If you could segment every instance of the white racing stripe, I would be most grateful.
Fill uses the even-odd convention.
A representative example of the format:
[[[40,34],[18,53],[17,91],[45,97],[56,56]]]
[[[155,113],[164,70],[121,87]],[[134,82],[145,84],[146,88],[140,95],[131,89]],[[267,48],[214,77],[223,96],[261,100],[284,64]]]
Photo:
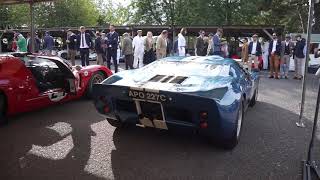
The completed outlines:
[[[137,87],[130,87],[130,90],[143,91],[143,88]]]
[[[153,89],[145,88],[145,90],[146,92],[159,93],[159,89]]]

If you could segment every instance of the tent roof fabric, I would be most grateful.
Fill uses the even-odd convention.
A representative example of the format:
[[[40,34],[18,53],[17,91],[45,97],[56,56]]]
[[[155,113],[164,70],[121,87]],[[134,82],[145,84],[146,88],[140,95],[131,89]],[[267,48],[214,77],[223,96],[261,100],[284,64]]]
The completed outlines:
[[[28,4],[33,3],[43,2],[52,1],[56,1],[54,0],[0,0],[0,4],[3,5],[8,5],[19,4],[23,4],[30,3]]]

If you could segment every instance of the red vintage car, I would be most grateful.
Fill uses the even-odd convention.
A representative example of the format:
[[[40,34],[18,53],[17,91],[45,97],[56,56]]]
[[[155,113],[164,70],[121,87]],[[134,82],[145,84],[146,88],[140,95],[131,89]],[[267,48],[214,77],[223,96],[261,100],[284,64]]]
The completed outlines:
[[[90,96],[93,84],[99,83],[112,74],[110,70],[104,66],[92,65],[85,67],[77,66],[73,67],[67,62],[57,57],[40,56],[24,53],[24,54],[17,53],[13,54],[6,54],[0,55],[0,123],[4,123],[7,122],[7,117],[19,113],[30,111],[51,105],[77,99],[86,95]]]

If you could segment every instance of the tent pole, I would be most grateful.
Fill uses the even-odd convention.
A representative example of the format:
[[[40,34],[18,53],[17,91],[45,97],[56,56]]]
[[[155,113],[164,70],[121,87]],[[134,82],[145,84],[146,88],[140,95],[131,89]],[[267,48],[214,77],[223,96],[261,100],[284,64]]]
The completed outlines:
[[[309,8],[308,27],[307,32],[306,51],[306,56],[305,61],[304,74],[302,84],[301,104],[300,109],[299,120],[300,121],[295,124],[299,127],[305,127],[304,121],[303,118],[304,109],[305,101],[306,82],[306,78],[308,67],[308,62],[310,58],[309,56],[310,48],[310,43],[312,28],[313,14],[314,4],[314,0],[310,0],[309,3]]]
[[[33,1],[30,1],[30,19],[31,17],[30,27],[31,39],[29,41],[31,40],[31,53],[34,53],[35,51],[35,38],[34,23],[34,8],[33,4],[34,5]]]

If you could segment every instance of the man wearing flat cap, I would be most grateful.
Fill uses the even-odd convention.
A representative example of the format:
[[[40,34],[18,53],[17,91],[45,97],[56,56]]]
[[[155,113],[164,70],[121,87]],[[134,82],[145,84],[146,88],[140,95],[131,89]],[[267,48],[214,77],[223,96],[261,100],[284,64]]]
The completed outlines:
[[[288,77],[289,68],[290,62],[290,57],[292,56],[294,45],[291,39],[290,35],[286,35],[285,39],[281,44],[281,53],[280,70],[280,77],[283,78],[287,79]]]
[[[259,61],[258,62],[258,57],[262,55],[262,50],[260,42],[258,42],[258,35],[256,34],[255,33],[252,37],[253,41],[249,43],[248,51],[249,57],[249,61],[248,68],[250,72],[251,70],[252,63],[254,64],[254,68],[257,69],[258,69]]]

